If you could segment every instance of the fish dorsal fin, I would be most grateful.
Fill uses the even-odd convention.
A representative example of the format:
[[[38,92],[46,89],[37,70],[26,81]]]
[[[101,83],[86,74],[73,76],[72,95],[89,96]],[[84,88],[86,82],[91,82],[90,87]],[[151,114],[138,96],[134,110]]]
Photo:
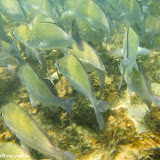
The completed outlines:
[[[84,51],[83,43],[79,33],[79,29],[78,25],[77,20],[74,20],[72,24],[72,26],[71,33],[73,38],[75,42],[77,47],[82,51]]]
[[[150,92],[152,92],[151,89],[151,82],[148,76],[143,73],[145,72],[141,72],[143,77],[144,77],[145,82],[147,87]]]
[[[127,46],[127,51],[126,56],[128,59],[129,55],[129,26],[127,29],[127,44],[126,48]]]
[[[54,85],[49,79],[45,79],[41,78],[45,83],[53,94],[56,96],[58,96],[57,92]]]

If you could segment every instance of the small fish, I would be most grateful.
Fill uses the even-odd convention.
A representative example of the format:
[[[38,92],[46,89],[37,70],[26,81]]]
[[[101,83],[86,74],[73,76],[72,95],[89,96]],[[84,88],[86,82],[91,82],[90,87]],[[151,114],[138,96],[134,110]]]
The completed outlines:
[[[72,41],[73,43],[71,35],[68,34],[55,24],[51,23],[36,23],[31,30],[28,42],[28,46],[29,44],[31,47],[43,49],[55,49],[60,48],[58,49],[69,47],[71,47]]]
[[[94,94],[93,87],[93,86],[89,77],[89,76],[85,70],[81,63],[76,57],[71,54],[69,54],[65,56],[58,60],[57,60],[55,64],[58,70],[64,75],[77,91],[83,94],[90,101],[94,108],[96,116],[100,129],[103,130],[104,128],[104,121],[103,116],[101,112],[106,112],[110,107],[109,103],[104,101],[98,100],[96,98]]]
[[[127,84],[127,86],[130,92],[131,91],[132,91],[141,98],[144,102],[145,103],[147,104],[149,108],[151,108],[150,103],[151,102],[152,102],[159,106],[160,108],[160,96],[157,96],[152,93],[151,88],[151,84],[149,79],[146,75],[142,74],[143,73],[139,70],[137,70],[134,66],[130,75],[127,71],[125,75],[124,74],[124,79]],[[121,63],[119,65],[119,69],[122,75],[123,69],[123,67]]]
[[[121,8],[122,7],[124,11],[125,9],[126,15],[128,14],[134,16],[134,18],[138,19],[142,17],[142,11],[140,7],[139,2],[136,1],[138,0],[129,0],[127,1],[123,0],[119,0],[119,4]],[[135,16],[140,16],[138,17]]]
[[[17,62],[20,61],[21,61],[21,57],[19,53],[18,48],[15,42],[15,40],[13,40],[11,45],[10,43],[9,46],[7,49],[0,52],[0,67],[7,67],[8,64],[15,65],[17,65]]]
[[[22,146],[23,145],[29,147],[38,151],[47,156],[52,158],[56,158],[60,160],[76,160],[76,156],[72,153],[67,151],[64,151],[58,148],[54,145],[53,145],[45,131],[39,126],[38,125],[28,113],[21,107],[13,103],[10,103],[5,106],[2,107],[0,111],[1,113],[1,117],[6,126],[15,134],[20,141]]]
[[[74,105],[74,103],[73,99],[64,100],[57,96],[55,90],[53,91],[54,87],[52,83],[52,87],[48,87],[48,80],[46,85],[45,80],[39,77],[29,65],[29,64],[26,63],[19,66],[19,75],[22,83],[26,88],[27,92],[29,93],[29,97],[31,102],[33,106],[36,106],[38,102],[39,103],[43,104],[44,106],[48,107],[55,112],[57,111],[57,107],[59,106],[65,110],[66,110],[69,116],[70,118],[71,116],[71,112]]]
[[[64,12],[68,12],[67,11],[73,14],[76,14],[78,9],[82,3],[83,3],[87,0],[76,0],[78,1],[72,0],[65,0],[64,3]]]
[[[12,38],[9,36],[7,34],[4,30],[3,21],[1,14],[0,15],[0,39],[6,42],[11,44],[12,42]]]
[[[29,34],[30,36],[30,32],[28,26],[29,25],[25,25],[23,24],[21,25],[16,28],[15,27],[12,33],[15,38],[20,42],[26,44],[28,40]]]
[[[1,0],[0,3],[0,13],[5,16],[11,20],[15,22],[26,22],[27,18],[27,15],[25,11],[22,7],[19,0]]]
[[[129,1],[123,0],[119,0],[119,7],[121,11],[121,15],[123,19],[122,20],[126,25],[131,27],[135,29],[133,30],[136,30],[137,33],[140,29],[141,31],[145,28],[143,28],[144,19],[144,15],[143,10],[139,2],[136,1],[138,0],[127,0]],[[123,12],[123,17],[122,15]]]
[[[21,147],[21,146],[13,142],[6,142],[1,145],[0,146],[0,159],[3,160],[10,160],[8,159],[17,160],[23,160],[21,159],[26,160],[33,160]]]
[[[134,67],[138,70],[138,66],[136,61],[138,50],[139,42],[139,38],[138,36],[131,27],[127,27],[129,28],[127,29],[123,40],[123,59],[121,59],[121,64],[122,62],[123,68],[122,77],[118,88],[118,92],[120,90],[123,80],[124,74],[126,74],[126,73],[130,75],[132,71],[133,66]]]
[[[84,20],[95,29],[95,30],[100,29],[104,32],[102,33],[108,33],[106,32],[110,33],[110,29],[108,21],[104,12],[96,3],[90,0],[87,0],[81,4],[78,9],[78,17],[82,19],[83,20]]]
[[[69,34],[68,34],[58,26],[55,24],[51,23],[47,23],[43,22],[44,23],[39,23],[35,24],[31,30],[28,42],[28,45],[35,48],[46,49],[58,49],[71,48],[72,44],[73,42],[74,44],[74,40],[80,42],[78,39],[79,35],[75,34],[78,33],[74,31],[77,29],[72,29],[74,34],[73,37]],[[72,26],[75,27],[77,27],[77,25],[75,21],[74,21]],[[80,49],[82,48],[78,46]],[[76,37],[75,39],[73,38]]]
[[[145,22],[145,34],[148,34],[152,37],[150,38],[154,38],[154,37],[159,35],[160,37],[160,19],[159,18],[154,16],[148,15]]]
[[[49,18],[53,19],[54,21],[58,22],[59,16],[59,14],[57,10],[54,6],[52,2],[53,1],[47,0],[27,0],[26,3],[26,11],[27,11],[29,16],[33,18],[30,19],[32,19],[36,16],[40,14],[44,14],[45,15]]]
[[[85,21],[81,19],[77,19],[78,25],[79,25],[80,35],[84,41],[90,42],[91,41],[98,43],[106,42],[107,36],[108,35],[105,35],[102,31],[98,29],[96,30],[90,25]]]
[[[45,54],[40,54],[42,53],[37,50],[37,49],[30,46],[29,46],[27,42],[28,42],[29,34],[30,36],[30,31],[27,25],[22,25],[18,26],[18,27],[14,29],[13,34],[14,37],[21,43],[25,46],[26,52],[25,52],[28,58],[31,55],[33,55],[43,67],[44,69],[48,68],[46,66]]]
[[[144,56],[149,55],[154,53],[150,50],[146,48],[140,47],[138,47],[137,57],[138,56]],[[123,49],[116,49],[111,51],[107,53],[106,54],[106,55],[116,57],[123,57]]]
[[[96,74],[98,77],[100,81],[100,97],[101,95],[104,87],[105,81],[105,68],[100,58],[97,54],[95,50],[88,44],[85,42],[83,42],[84,51],[80,51],[74,44],[72,45],[73,49],[69,50],[68,52],[72,54],[78,58],[83,64],[85,68],[87,71],[88,72],[96,72]]]

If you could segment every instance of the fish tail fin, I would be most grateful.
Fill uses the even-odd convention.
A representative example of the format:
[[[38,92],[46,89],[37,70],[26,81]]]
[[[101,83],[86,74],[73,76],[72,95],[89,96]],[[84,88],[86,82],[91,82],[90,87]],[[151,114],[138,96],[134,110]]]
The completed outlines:
[[[66,100],[66,102],[64,106],[62,107],[65,109],[69,116],[71,124],[72,124],[71,119],[71,113],[74,106],[75,105],[74,98],[73,98]]]
[[[110,104],[108,102],[100,100],[96,100],[96,108],[101,112],[105,112],[110,108]]]
[[[149,94],[147,98],[149,99],[145,100],[147,99],[143,99],[143,100],[147,105],[149,108],[150,110],[151,108],[150,102],[151,102],[155,103],[159,108],[160,106],[160,96],[159,95],[155,95],[152,93],[150,94]]]
[[[67,151],[64,151],[63,154],[63,159],[68,160],[77,160],[76,156],[71,152]]]
[[[153,94],[154,97],[150,100],[157,105],[159,108],[160,106],[160,96],[154,95]]]
[[[53,160],[54,159],[57,158],[55,159],[66,160],[77,160],[76,156],[71,152],[62,150],[58,148],[53,144],[51,145],[50,146],[50,150],[51,152],[49,154],[50,158],[51,156]]]
[[[94,108],[96,116],[97,121],[101,131],[105,130],[104,129],[104,119],[102,113],[96,108]]]
[[[99,100],[96,100],[94,104],[94,108],[96,116],[97,121],[102,132],[104,129],[104,121],[103,116],[101,112],[105,112],[110,108],[110,104],[108,102]]]

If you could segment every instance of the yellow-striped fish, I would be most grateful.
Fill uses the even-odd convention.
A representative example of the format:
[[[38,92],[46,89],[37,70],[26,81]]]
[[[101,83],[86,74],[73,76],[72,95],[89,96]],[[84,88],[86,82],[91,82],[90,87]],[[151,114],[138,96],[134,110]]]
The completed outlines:
[[[39,126],[38,125],[25,110],[19,106],[13,103],[10,103],[5,106],[4,105],[0,111],[1,113],[1,117],[6,126],[14,133],[21,142],[21,144],[23,144],[36,150],[49,157],[54,158],[56,157],[57,159],[62,160],[76,160],[76,156],[72,153],[67,151],[64,151],[58,148],[54,145],[52,143],[49,139],[45,131]]]

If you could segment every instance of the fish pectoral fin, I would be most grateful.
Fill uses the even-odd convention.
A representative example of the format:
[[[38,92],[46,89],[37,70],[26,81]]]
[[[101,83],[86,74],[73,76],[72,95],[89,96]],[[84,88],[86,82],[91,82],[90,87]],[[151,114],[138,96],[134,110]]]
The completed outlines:
[[[123,49],[117,49],[113,50],[107,53],[106,55],[112,56],[121,57],[123,56]]]
[[[123,81],[124,77],[124,73],[122,73],[122,75],[119,86],[118,87],[118,93],[120,91]]]
[[[137,55],[140,56],[146,55],[150,55],[150,54],[154,55],[152,51],[146,48],[140,47],[138,47],[138,51]]]
[[[132,96],[132,91],[127,87],[128,94],[131,96]]]
[[[104,129],[104,121],[103,116],[101,112],[105,112],[110,108],[110,104],[108,102],[95,99],[93,99],[92,103],[94,107],[95,112],[97,121],[101,131],[105,130]]]
[[[68,114],[70,119],[71,124],[72,124],[71,119],[71,113],[73,108],[75,104],[74,102],[74,98],[72,98],[67,100],[66,100],[64,105],[60,107],[62,107]]]
[[[32,105],[33,106],[35,107],[38,103],[37,100],[36,100],[30,95],[29,94],[29,98]]]
[[[99,79],[100,83],[100,92],[99,99],[103,91],[105,83],[105,75],[106,75],[105,71],[104,71],[97,69],[96,68],[96,73]]]
[[[107,101],[97,100],[96,103],[96,108],[101,112],[105,112],[110,109],[110,105]]]
[[[139,69],[137,62],[135,62],[134,66],[137,71],[139,70],[138,67]]]
[[[40,44],[40,46],[42,46],[46,44],[45,42],[41,41]]]

